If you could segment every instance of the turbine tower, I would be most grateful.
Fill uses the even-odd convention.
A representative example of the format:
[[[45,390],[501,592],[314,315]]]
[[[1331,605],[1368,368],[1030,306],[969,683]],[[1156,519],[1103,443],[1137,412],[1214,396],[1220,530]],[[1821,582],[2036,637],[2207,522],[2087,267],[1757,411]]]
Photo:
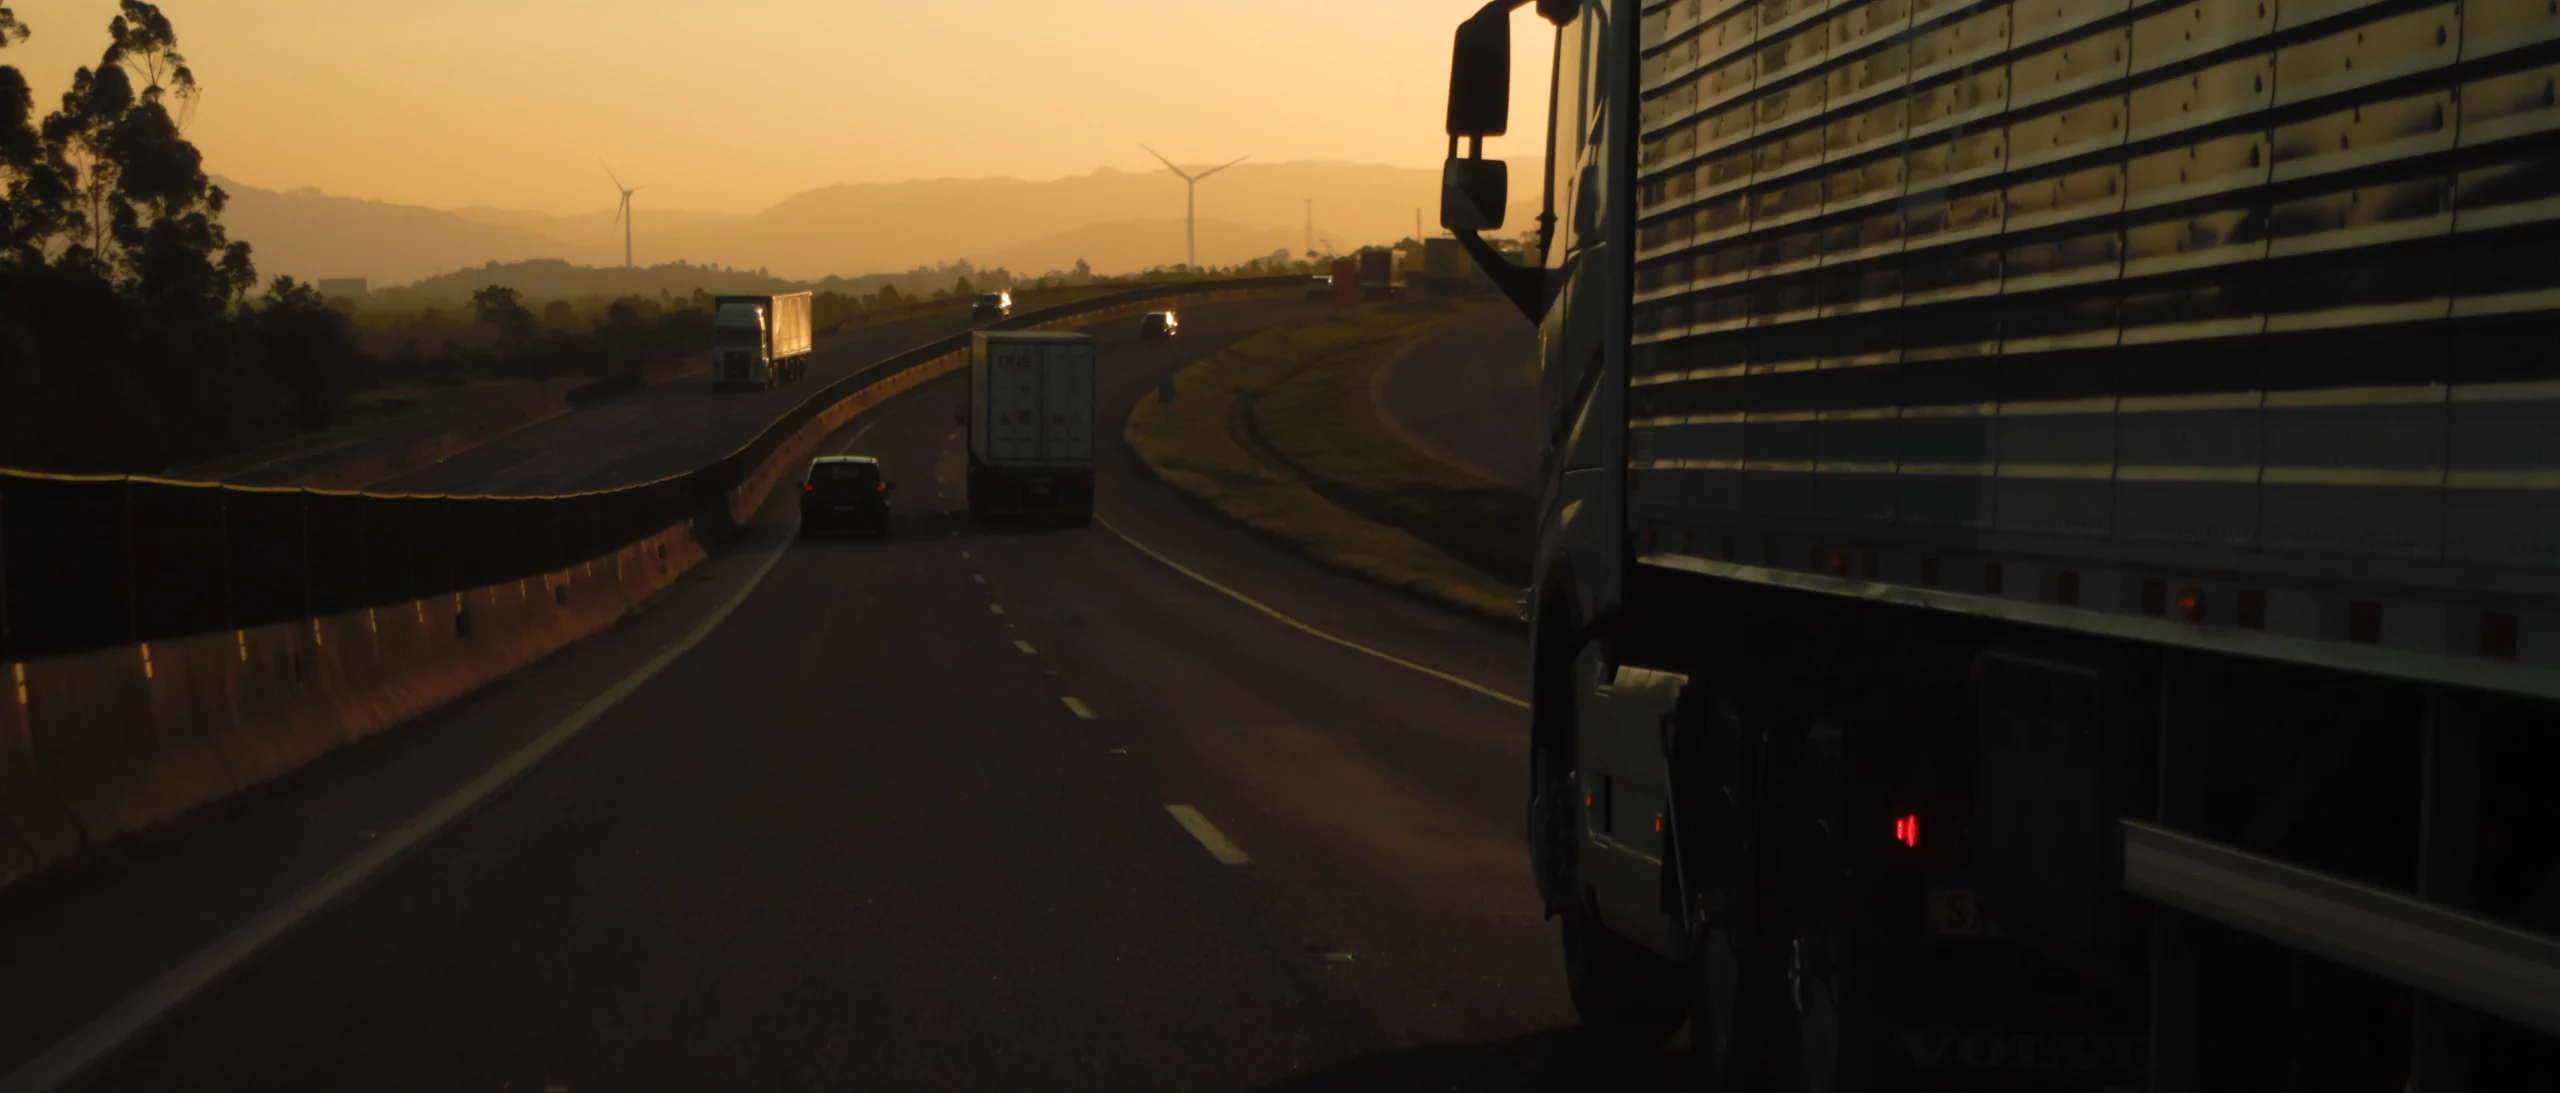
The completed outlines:
[[[624,234],[625,250],[625,269],[633,268],[631,219],[632,197],[641,188],[624,186],[607,165],[607,173],[620,193],[620,201],[616,211],[613,224],[609,226],[609,235],[613,226],[619,226]]]
[[[1186,265],[1193,270],[1199,269],[1196,257],[1196,183],[1247,158],[1243,157],[1201,172],[1196,176],[1185,172],[1168,159],[1142,143],[1141,147],[1150,152],[1178,176],[1186,181]]]

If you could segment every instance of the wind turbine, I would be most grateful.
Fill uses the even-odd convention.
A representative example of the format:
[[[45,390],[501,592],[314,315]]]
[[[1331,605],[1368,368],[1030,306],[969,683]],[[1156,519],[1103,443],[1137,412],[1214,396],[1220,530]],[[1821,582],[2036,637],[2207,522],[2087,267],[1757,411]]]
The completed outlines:
[[[625,269],[631,268],[633,264],[632,253],[632,232],[631,219],[632,197],[641,188],[624,186],[607,165],[606,171],[620,193],[620,200],[613,222],[609,227],[609,235],[613,226],[619,225],[625,237]]]
[[[1196,186],[1197,182],[1242,161],[1245,156],[1194,175],[1185,172],[1171,161],[1153,149],[1141,143],[1141,147],[1150,152],[1178,176],[1186,181],[1186,265],[1195,271],[1198,267],[1196,259]]]

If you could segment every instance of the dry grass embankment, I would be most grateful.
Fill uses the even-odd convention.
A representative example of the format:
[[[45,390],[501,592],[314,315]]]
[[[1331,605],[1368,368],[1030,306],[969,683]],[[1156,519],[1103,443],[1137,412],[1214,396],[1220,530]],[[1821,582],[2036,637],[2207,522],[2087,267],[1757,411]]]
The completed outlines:
[[[1531,547],[1531,502],[1518,492],[1485,483],[1402,444],[1375,415],[1369,389],[1378,370],[1455,309],[1425,301],[1365,307],[1259,333],[1177,373],[1172,406],[1146,399],[1130,414],[1123,435],[1142,463],[1168,483],[1209,503],[1225,516],[1320,562],[1479,616],[1512,622]]]

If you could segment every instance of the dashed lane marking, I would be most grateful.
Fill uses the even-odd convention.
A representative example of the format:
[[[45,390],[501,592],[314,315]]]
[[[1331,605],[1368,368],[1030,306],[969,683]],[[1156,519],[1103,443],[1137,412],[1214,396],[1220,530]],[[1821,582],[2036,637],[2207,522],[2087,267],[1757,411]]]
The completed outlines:
[[[1019,651],[1025,655],[1037,655],[1037,650],[1027,641],[1015,640],[1014,644]]]
[[[1128,535],[1097,514],[1095,522],[1131,547],[1185,576],[1290,627],[1317,638],[1522,709],[1529,708],[1529,702],[1453,674],[1394,655],[1311,626],[1237,590],[1230,588],[1176,561]]]
[[[973,574],[972,577],[973,583],[982,585],[986,583],[983,575]]]
[[[1213,858],[1223,864],[1234,865],[1250,864],[1251,859],[1196,809],[1187,805],[1166,805],[1167,810],[1179,824],[1206,848]]]
[[[1079,699],[1072,696],[1062,696],[1061,701],[1079,720],[1098,720],[1098,714],[1087,705]]]
[[[988,606],[991,614],[1001,616],[1006,613],[1000,604],[990,603]]]

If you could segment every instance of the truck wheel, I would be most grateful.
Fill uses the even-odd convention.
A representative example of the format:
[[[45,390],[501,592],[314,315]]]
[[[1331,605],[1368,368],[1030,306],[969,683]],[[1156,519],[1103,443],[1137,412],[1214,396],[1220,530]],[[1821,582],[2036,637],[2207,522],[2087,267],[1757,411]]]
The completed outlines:
[[[1772,970],[1772,1089],[1787,1093],[1830,1093],[1868,1089],[1867,1061],[1874,1038],[1872,1015],[1877,1012],[1876,933],[1863,904],[1862,882],[1878,880],[1866,866],[1875,836],[1854,829],[1857,799],[1845,733],[1837,720],[1818,717],[1804,735],[1794,761],[1779,831],[1770,930]]]
[[[1768,996],[1765,898],[1767,862],[1756,817],[1758,793],[1749,772],[1757,769],[1762,726],[1720,687],[1695,712],[1704,722],[1683,734],[1690,753],[1682,761],[1682,854],[1694,884],[1688,918],[1692,946],[1686,969],[1693,1087],[1708,1093],[1728,1093],[1754,1087],[1765,1052],[1761,1001]]]
[[[1680,967],[1605,928],[1588,909],[1577,906],[1568,908],[1561,917],[1568,989],[1573,1004],[1586,1029],[1631,1045],[1650,1048],[1661,1044],[1680,1028],[1686,1016]]]

